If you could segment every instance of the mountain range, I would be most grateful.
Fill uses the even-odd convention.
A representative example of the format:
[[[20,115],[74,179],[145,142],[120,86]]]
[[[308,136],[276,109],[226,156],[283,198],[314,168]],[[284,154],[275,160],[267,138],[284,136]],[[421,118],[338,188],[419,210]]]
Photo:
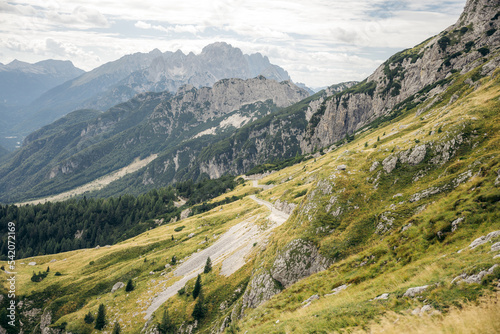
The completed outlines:
[[[32,64],[15,60],[6,65],[0,64],[0,144],[7,146],[12,150],[15,146],[19,146],[23,138],[16,133],[9,130],[19,119],[19,110],[25,107],[49,90],[65,82],[81,75],[84,71],[73,66],[70,61],[48,60],[43,61]]]
[[[88,189],[65,201],[47,199],[36,205],[0,205],[0,230],[8,231],[9,222],[15,221],[18,240],[25,258],[16,260],[19,323],[14,331],[6,322],[9,284],[7,272],[0,271],[0,329],[6,333],[27,332],[52,334],[117,332],[158,334],[169,333],[432,333],[459,332],[496,333],[500,327],[498,295],[500,281],[500,8],[497,0],[469,0],[456,24],[414,47],[394,54],[364,81],[334,85],[311,96],[289,81],[274,81],[261,76],[248,79],[228,78],[216,81],[211,87],[182,86],[175,92],[144,92],[103,112],[95,109],[79,109],[28,135],[23,146],[0,167],[1,200],[10,203],[77,189]],[[111,177],[114,181],[92,191],[83,186]],[[8,248],[7,233],[1,234],[0,249]]]
[[[247,79],[262,75],[267,78],[279,81],[290,80],[288,73],[278,66],[271,64],[268,58],[258,53],[250,55],[243,54],[241,50],[226,43],[215,43],[205,47],[200,54],[196,55],[192,52],[186,55],[181,51],[163,53],[157,49],[147,53],[136,53],[105,64],[93,70],[76,77],[46,91],[25,107],[10,110],[9,123],[3,126],[4,137],[8,136],[21,138],[44,125],[48,124],[70,112],[79,109],[92,109],[104,111],[117,104],[129,100],[139,93],[169,91],[174,93],[182,86],[187,84],[198,88],[206,86],[212,86],[216,81],[226,78],[236,78]],[[19,94],[23,93],[23,89],[18,89]]]

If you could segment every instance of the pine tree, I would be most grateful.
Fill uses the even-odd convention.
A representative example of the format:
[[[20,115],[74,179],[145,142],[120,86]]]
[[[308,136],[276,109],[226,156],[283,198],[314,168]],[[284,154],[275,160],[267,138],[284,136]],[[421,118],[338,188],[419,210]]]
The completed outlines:
[[[105,315],[105,306],[102,304],[100,304],[99,307],[95,325],[94,329],[102,330],[106,324]]]
[[[113,329],[112,334],[119,334],[121,333],[121,329],[119,324],[120,323],[116,322],[115,321]]]
[[[47,274],[50,270],[49,265],[46,270]]]
[[[212,265],[210,257],[208,257],[206,261],[205,267],[204,268],[204,272],[205,274],[209,273],[212,269]]]
[[[132,279],[129,279],[125,288],[126,293],[127,292],[130,292],[134,290],[134,288],[135,288],[133,284]]]
[[[193,310],[192,315],[195,320],[199,320],[203,318],[205,316],[206,310],[205,306],[204,305],[204,299],[202,294],[200,293],[199,297],[195,305]]]
[[[92,322],[95,320],[93,315],[90,311],[85,315],[84,320],[84,322],[88,324],[94,323]]]
[[[175,332],[175,327],[171,320],[169,316],[168,311],[164,310],[162,320],[160,324],[158,324],[157,328],[160,334],[174,334]]]
[[[195,299],[200,295],[202,286],[201,285],[201,277],[198,273],[198,276],[194,286],[192,294],[194,299]]]

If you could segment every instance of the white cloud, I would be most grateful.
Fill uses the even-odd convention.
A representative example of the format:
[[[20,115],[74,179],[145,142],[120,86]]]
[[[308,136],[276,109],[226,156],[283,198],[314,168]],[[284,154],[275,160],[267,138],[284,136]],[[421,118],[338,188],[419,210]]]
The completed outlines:
[[[225,41],[247,53],[259,52],[268,56],[272,62],[285,68],[295,80],[314,86],[328,85],[341,80],[361,79],[369,74],[394,50],[410,47],[437,33],[456,21],[466,0],[446,0],[439,2],[432,0],[312,0],[305,2],[301,0],[214,0],[210,1],[188,0],[179,1],[151,0],[146,1],[130,0],[115,1],[107,0],[22,0],[0,2],[0,62],[7,62],[15,58],[27,61],[36,61],[52,57],[62,58],[67,57],[79,66],[87,70],[130,53],[150,51],[154,48],[173,51],[180,49],[186,53],[192,51],[198,54],[204,46],[214,41]],[[371,54],[375,48],[379,54]]]

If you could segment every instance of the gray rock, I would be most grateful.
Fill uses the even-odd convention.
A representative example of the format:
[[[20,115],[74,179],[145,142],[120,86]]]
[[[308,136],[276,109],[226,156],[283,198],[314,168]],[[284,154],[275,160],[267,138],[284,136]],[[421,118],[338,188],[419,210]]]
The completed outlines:
[[[38,263],[34,262],[29,262],[28,265],[30,266],[34,266]]]
[[[188,218],[191,213],[192,212],[190,208],[183,210],[180,215],[180,219],[182,219],[180,220]]]
[[[398,157],[396,156],[390,156],[385,159],[384,159],[382,163],[384,171],[387,173],[391,173],[395,168],[398,160]]]
[[[466,219],[463,217],[459,217],[461,218],[458,218],[452,222],[452,232],[454,232],[458,229],[458,225],[464,221]]]
[[[387,300],[389,297],[389,293],[385,293],[383,294],[378,296],[373,299],[374,300]]]
[[[347,284],[344,284],[332,290],[332,293],[324,295],[326,296],[335,295],[346,289],[352,284],[345,285]]]
[[[315,294],[316,295],[313,295],[306,300],[301,303],[304,304],[310,303],[315,300],[318,300],[320,298],[319,295]]]
[[[455,283],[460,284],[458,283],[475,284],[481,284],[483,278],[488,275],[492,274],[495,269],[495,268],[499,266],[498,264],[494,264],[490,269],[481,271],[478,274],[468,275],[464,273],[456,277],[452,280],[451,284]]]
[[[370,168],[369,171],[372,172],[377,169],[380,164],[378,161],[375,161]]]
[[[425,157],[427,151],[426,150],[426,146],[424,145],[420,145],[406,151],[400,153],[399,156],[399,162],[404,163],[412,165],[416,165],[423,161]]]
[[[494,244],[491,247],[491,251],[494,252],[500,251],[500,242],[498,242]]]
[[[341,170],[342,171],[347,169],[347,166],[343,164],[342,165],[338,165],[337,168],[337,170]]]
[[[485,236],[482,236],[474,240],[469,246],[470,249],[474,249],[479,246],[488,242],[492,239],[498,237],[500,237],[500,230],[492,232]]]
[[[280,211],[282,211],[289,215],[292,213],[297,206],[297,205],[293,203],[289,203],[286,201],[281,202],[279,199],[275,201],[274,206],[274,207]]]
[[[281,291],[278,284],[274,281],[272,277],[269,273],[266,272],[256,275],[250,282],[248,287],[243,297],[242,315],[245,308],[254,308],[258,306],[262,303],[268,300],[273,296]]]
[[[195,233],[191,233],[186,237],[191,238],[195,236]]]
[[[281,283],[285,288],[305,277],[307,277],[314,273],[327,269],[329,265],[329,261],[318,253],[317,248],[311,243],[301,239],[297,239],[290,242],[276,258],[271,269],[271,277]]]
[[[111,293],[113,293],[120,289],[124,287],[126,285],[122,282],[118,282],[114,284],[111,290]]]
[[[404,297],[412,297],[412,298],[419,294],[420,294],[426,290],[429,286],[430,285],[426,285],[424,286],[423,286],[411,288],[408,289],[403,296]]]

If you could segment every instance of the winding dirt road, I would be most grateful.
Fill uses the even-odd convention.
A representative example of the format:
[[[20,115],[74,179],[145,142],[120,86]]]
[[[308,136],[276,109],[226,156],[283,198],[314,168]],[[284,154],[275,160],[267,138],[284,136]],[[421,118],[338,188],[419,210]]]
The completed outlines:
[[[254,244],[263,240],[267,237],[270,231],[284,223],[288,219],[289,215],[277,209],[270,202],[257,198],[254,194],[248,197],[271,210],[267,218],[270,223],[267,228],[264,229],[254,223],[259,219],[259,216],[253,216],[238,224],[232,227],[217,240],[214,244],[207,248],[194,254],[185,262],[179,265],[175,270],[171,279],[181,278],[168,287],[154,298],[146,311],[145,320],[148,320],[154,312],[180,289],[185,286],[186,282],[195,277],[203,271],[207,258],[210,257],[213,264],[222,263],[221,274],[227,276],[235,272],[245,264],[247,255],[251,252]],[[256,180],[253,185],[260,188],[266,188],[269,186],[260,186]]]

